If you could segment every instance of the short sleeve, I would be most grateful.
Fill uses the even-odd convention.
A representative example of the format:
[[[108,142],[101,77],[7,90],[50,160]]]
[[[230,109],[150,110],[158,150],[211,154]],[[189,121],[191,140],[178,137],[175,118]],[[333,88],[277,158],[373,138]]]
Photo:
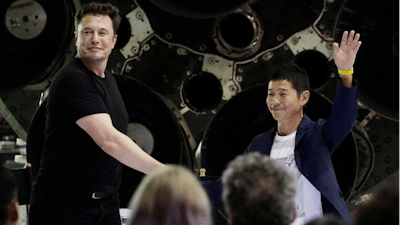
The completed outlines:
[[[59,83],[56,92],[55,101],[58,109],[59,109],[63,112],[65,112],[66,116],[74,122],[85,116],[98,113],[108,113],[105,103],[100,94],[98,89],[88,75],[84,74],[74,74],[72,73],[62,78]]]

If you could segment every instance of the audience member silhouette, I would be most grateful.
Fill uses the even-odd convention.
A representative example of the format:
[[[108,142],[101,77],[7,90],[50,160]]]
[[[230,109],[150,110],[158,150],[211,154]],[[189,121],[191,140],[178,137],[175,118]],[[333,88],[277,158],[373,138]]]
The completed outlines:
[[[244,155],[237,156],[234,160],[229,163],[227,168],[222,175],[223,192],[222,197],[226,210],[229,215],[232,224],[241,225],[255,225],[259,224],[278,225],[289,225],[296,217],[295,199],[296,193],[296,183],[293,177],[284,166],[269,158],[269,156],[255,152]]]
[[[306,223],[306,225],[350,225],[342,218],[337,217],[339,216],[331,215],[325,215],[325,216],[314,219]]]
[[[132,214],[128,224],[153,225],[210,225],[212,220],[211,215],[211,206],[207,195],[200,183],[192,173],[183,167],[168,164],[167,169],[162,169],[152,172],[143,179],[131,200],[130,207]]]
[[[10,225],[15,224],[18,220],[18,208],[19,204],[17,194],[18,196],[18,188],[16,179],[12,173],[8,170],[0,166],[0,225]]]
[[[398,181],[381,187],[372,192],[372,199],[368,202],[360,206],[355,216],[355,223],[358,225],[399,225],[399,188]]]

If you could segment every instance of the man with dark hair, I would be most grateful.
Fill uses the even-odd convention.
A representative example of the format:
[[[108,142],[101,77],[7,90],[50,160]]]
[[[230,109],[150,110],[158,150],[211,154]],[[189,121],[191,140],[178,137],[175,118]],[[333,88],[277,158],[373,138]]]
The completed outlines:
[[[41,157],[40,169],[33,187],[30,212],[30,225],[63,224],[120,224],[118,191],[121,181],[122,163],[146,174],[154,170],[165,166],[147,154],[126,135],[129,118],[114,77],[106,68],[109,56],[116,43],[117,37],[116,33],[121,20],[118,9],[109,3],[92,3],[85,5],[76,13],[75,24],[75,38],[77,50],[76,58],[58,72],[51,85],[47,99],[46,125],[44,146]]]
[[[293,89],[295,89],[297,93],[297,96],[300,97],[300,94],[304,92],[305,91],[310,89],[310,85],[308,76],[307,72],[296,64],[294,63],[287,63],[289,64],[284,64],[282,65],[276,70],[274,72],[271,79],[272,81],[281,80],[286,80],[292,84]]]
[[[12,173],[6,169],[0,166],[0,225],[10,225],[15,224],[18,220],[18,206],[19,206],[17,194],[18,194],[17,182],[16,179]]]
[[[287,167],[293,175],[297,177],[297,184],[298,194],[296,198],[297,219],[293,223],[298,224],[303,224],[308,221],[326,214],[333,213],[343,218],[347,221],[351,220],[347,207],[337,181],[331,159],[331,155],[351,130],[358,111],[358,105],[357,98],[358,86],[353,79],[353,65],[361,43],[359,40],[360,36],[353,31],[349,33],[345,31],[342,38],[341,46],[334,42],[334,60],[339,72],[340,81],[338,85],[336,96],[330,116],[327,120],[320,119],[314,122],[303,112],[303,108],[310,98],[308,77],[306,71],[293,64],[285,65],[277,70],[272,76],[268,86],[267,106],[273,117],[277,122],[277,127],[255,137],[246,150],[246,153],[256,151],[269,156]]]
[[[238,156],[228,164],[222,175],[222,181],[223,189],[222,196],[225,208],[228,213],[232,225],[289,225],[296,217],[295,201],[296,191],[296,183],[294,178],[282,165],[266,156],[254,151],[254,153]]]

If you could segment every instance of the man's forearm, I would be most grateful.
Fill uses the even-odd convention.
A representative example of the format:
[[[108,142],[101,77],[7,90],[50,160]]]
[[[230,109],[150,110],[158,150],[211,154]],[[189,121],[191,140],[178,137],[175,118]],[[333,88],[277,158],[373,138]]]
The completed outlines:
[[[125,165],[141,172],[147,174],[156,169],[165,167],[165,165],[156,160],[144,151],[133,141],[127,136],[119,131],[116,131],[111,134],[101,147],[105,152]]]

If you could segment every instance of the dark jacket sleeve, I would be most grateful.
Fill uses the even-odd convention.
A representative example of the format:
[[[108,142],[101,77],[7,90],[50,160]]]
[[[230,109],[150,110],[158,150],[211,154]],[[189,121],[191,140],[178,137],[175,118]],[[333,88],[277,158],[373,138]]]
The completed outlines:
[[[340,82],[338,83],[336,96],[333,104],[330,116],[326,121],[322,128],[322,133],[324,136],[327,145],[331,152],[332,153],[337,148],[353,127],[354,120],[356,119],[358,110],[358,102],[357,98],[358,92],[358,82],[354,81],[355,85],[351,88],[348,88]]]

